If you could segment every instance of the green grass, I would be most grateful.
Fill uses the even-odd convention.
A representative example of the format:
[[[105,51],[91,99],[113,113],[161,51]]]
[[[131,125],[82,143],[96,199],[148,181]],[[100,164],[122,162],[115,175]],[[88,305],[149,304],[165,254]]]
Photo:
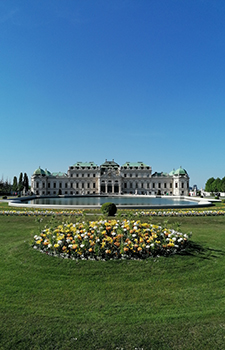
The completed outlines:
[[[166,218],[173,227],[178,220],[181,224],[181,232],[193,232],[192,241],[194,242],[187,253],[166,258],[162,257],[145,261],[111,261],[107,262],[79,261],[79,262],[50,257],[31,248],[30,242],[34,234],[38,232],[39,226],[32,217],[15,217],[0,216],[1,259],[0,257],[0,349],[125,349],[225,349],[225,217],[200,217]],[[164,222],[164,218],[153,218],[154,223]],[[43,222],[47,223],[50,219],[45,217]]]

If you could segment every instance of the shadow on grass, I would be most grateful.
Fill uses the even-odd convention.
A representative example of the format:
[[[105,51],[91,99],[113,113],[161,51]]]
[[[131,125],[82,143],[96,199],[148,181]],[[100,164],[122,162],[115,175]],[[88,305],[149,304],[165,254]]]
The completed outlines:
[[[209,248],[210,247],[205,247],[192,241],[190,241],[188,247],[186,247],[185,251],[182,251],[177,254],[182,255],[187,255],[203,259],[207,259],[216,258],[223,256],[225,256],[225,251],[217,249]]]

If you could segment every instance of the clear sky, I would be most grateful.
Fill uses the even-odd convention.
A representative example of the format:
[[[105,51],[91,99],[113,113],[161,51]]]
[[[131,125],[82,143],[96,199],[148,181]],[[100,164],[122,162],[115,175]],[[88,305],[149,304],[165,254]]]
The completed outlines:
[[[204,186],[208,177],[225,177],[224,144],[225,118],[225,0],[213,0],[40,0],[36,1],[18,0],[0,0],[0,110],[1,122],[0,145],[0,176],[11,181],[22,172],[31,175],[39,166],[52,172],[58,171],[67,172],[68,167],[79,161],[93,161],[99,165],[107,159],[113,159],[118,163],[142,161],[151,166],[153,171],[169,172],[182,166],[189,173],[191,185]]]

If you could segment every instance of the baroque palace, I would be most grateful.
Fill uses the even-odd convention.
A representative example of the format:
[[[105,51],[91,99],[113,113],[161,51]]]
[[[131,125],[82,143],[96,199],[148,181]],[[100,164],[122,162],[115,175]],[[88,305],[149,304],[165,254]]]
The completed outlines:
[[[181,167],[168,173],[159,172],[152,173],[151,167],[141,162],[133,163],[127,162],[121,166],[113,160],[111,161],[106,160],[100,167],[93,162],[78,162],[68,168],[67,173],[52,173],[46,169],[45,171],[39,167],[33,174],[31,178],[31,191],[36,195],[52,196],[57,195],[73,196],[74,195],[85,195],[116,194],[163,195],[173,195],[177,196],[189,194],[189,176],[185,169]]]

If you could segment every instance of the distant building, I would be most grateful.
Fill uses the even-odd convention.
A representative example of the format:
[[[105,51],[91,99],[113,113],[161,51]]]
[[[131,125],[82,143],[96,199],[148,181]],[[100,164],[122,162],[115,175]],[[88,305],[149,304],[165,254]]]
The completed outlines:
[[[187,171],[181,167],[168,173],[158,172],[152,173],[151,167],[141,162],[131,163],[133,162],[127,162],[121,166],[113,160],[111,161],[106,160],[100,167],[93,162],[78,162],[68,168],[67,173],[57,172],[52,172],[39,168],[35,170],[31,178],[31,191],[37,195],[63,195],[72,196],[76,195],[109,194],[131,194],[154,195],[188,195],[189,191],[189,177]]]

